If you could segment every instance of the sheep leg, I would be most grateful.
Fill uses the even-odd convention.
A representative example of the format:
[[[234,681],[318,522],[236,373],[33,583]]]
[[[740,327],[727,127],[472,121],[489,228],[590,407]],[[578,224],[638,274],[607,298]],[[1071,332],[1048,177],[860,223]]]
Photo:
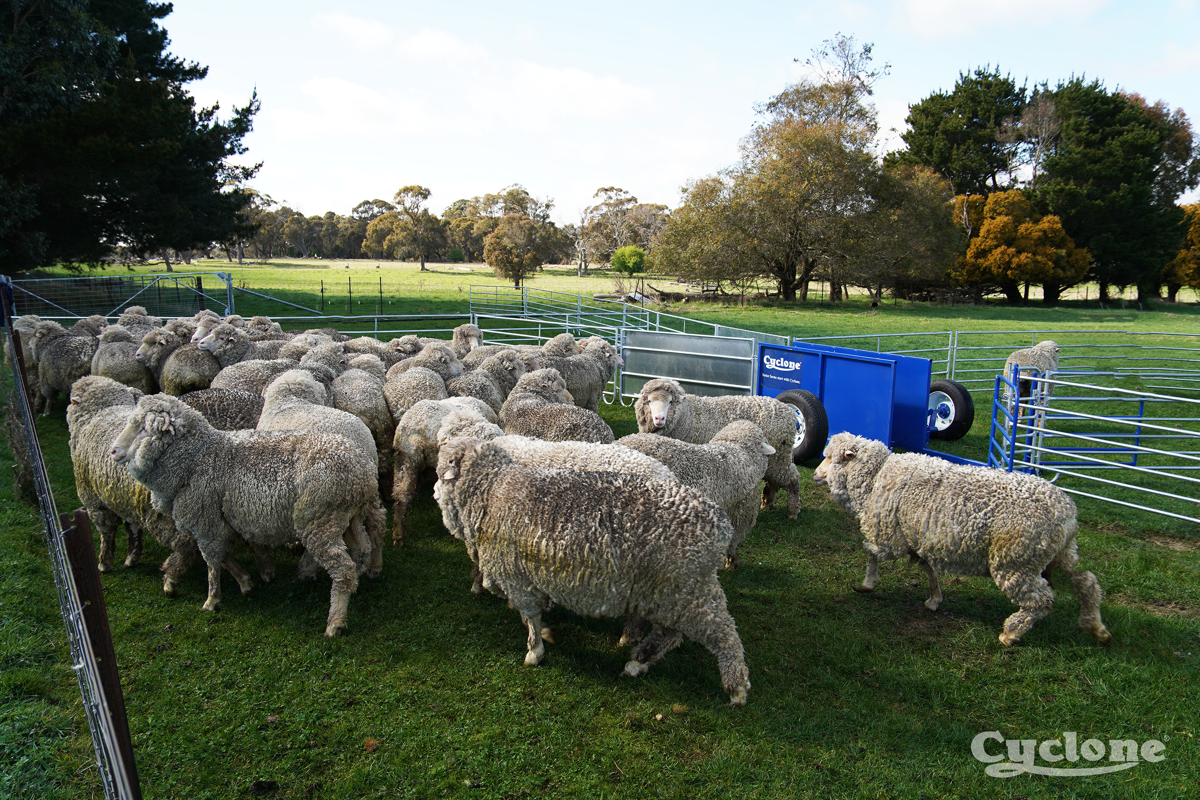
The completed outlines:
[[[124,563],[125,568],[136,566],[139,562],[143,552],[143,532],[141,526],[130,522],[126,520],[127,542],[127,556]]]
[[[275,568],[273,560],[268,548],[259,544],[250,544],[248,543],[253,553],[255,562],[255,567],[261,578],[264,583],[269,583],[274,579]],[[242,589],[244,594],[249,589]],[[242,584],[241,579],[238,584]],[[240,565],[237,569],[241,570]]]
[[[1094,636],[1101,645],[1108,645],[1112,638],[1101,618],[1099,608],[1103,593],[1093,573],[1078,570],[1078,558],[1075,540],[1073,538],[1051,565],[1056,564],[1071,576],[1073,592],[1081,605],[1079,626]]]
[[[247,595],[253,588],[253,584],[249,575],[233,557],[232,555],[227,555],[222,562],[222,566],[229,571],[239,585],[239,590],[243,596]]]
[[[358,582],[356,567],[341,536],[350,524],[350,516],[343,514],[329,516],[306,529],[300,537],[306,548],[306,556],[310,555],[329,575],[332,581],[330,604],[325,636],[332,637],[345,633],[347,629],[347,615],[350,596],[357,590]]]
[[[384,540],[386,529],[386,514],[381,501],[377,498],[372,498],[366,510],[364,520],[366,536],[369,542],[370,551],[370,559],[366,574],[370,578],[375,579],[382,573],[383,549]]]
[[[744,706],[750,686],[749,673],[745,661],[743,647],[733,619],[728,611],[725,595],[714,575],[711,585],[705,593],[709,599],[708,603],[699,605],[679,621],[678,629],[682,634],[704,646],[716,657],[720,670],[723,687],[732,706]]]
[[[106,573],[112,571],[114,557],[116,532],[121,520],[112,512],[105,509],[93,509],[88,512],[90,521],[99,533],[100,545],[98,560],[98,568],[101,573]]]
[[[995,583],[1007,597],[1021,608],[1005,620],[1003,631],[999,637],[1000,642],[1006,646],[1014,644],[1040,619],[1048,615],[1052,610],[1054,594],[1049,585],[1040,574],[993,572]]]
[[[407,518],[409,510],[417,495],[419,474],[419,470],[402,456],[398,454],[394,474],[392,491],[393,505],[393,545],[398,546],[403,544],[407,531]]]
[[[521,617],[528,630],[527,643],[527,653],[523,663],[527,666],[536,666],[544,659],[545,649],[543,641],[540,610],[531,615],[521,612]]]
[[[764,481],[764,486],[762,494],[761,509],[765,510],[771,507],[775,500],[780,485],[768,479]]]
[[[646,673],[651,665],[661,659],[665,654],[679,646],[683,639],[683,634],[677,630],[658,624],[654,624],[649,633],[631,653],[631,660],[626,664],[622,674],[628,677],[637,677]]]
[[[943,599],[937,571],[934,567],[924,560],[918,562],[928,575],[930,596],[925,602],[925,606],[931,611],[936,611]]]
[[[222,562],[208,562],[208,596],[202,608],[207,611],[214,611],[219,608],[221,599],[220,582],[220,573]]]
[[[860,586],[853,587],[854,591],[865,593],[870,592],[874,590],[879,580],[878,567],[878,556],[874,553],[869,553],[866,574],[862,583]]]
[[[626,619],[622,635],[618,643],[622,647],[635,645],[639,642],[646,636],[650,622],[635,614],[631,614]]]

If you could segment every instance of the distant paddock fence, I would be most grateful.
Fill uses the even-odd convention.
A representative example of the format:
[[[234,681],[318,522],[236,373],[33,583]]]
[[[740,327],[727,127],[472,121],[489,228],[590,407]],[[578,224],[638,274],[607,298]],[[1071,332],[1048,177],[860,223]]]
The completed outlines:
[[[4,283],[11,287],[12,295],[8,309],[11,316],[36,315],[47,318],[99,316],[116,317],[129,305],[143,305],[149,314],[165,318],[169,317],[190,316],[206,308],[223,315],[233,314],[232,279],[226,272],[210,273],[169,273],[165,274],[23,279],[0,276]]]

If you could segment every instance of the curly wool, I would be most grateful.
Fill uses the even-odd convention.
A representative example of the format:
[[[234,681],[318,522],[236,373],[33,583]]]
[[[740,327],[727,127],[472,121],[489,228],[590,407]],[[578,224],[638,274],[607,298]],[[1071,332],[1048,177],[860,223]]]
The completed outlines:
[[[702,492],[721,506],[729,516],[734,529],[734,535],[727,551],[727,566],[735,566],[737,562],[737,549],[756,522],[759,511],[759,485],[766,473],[769,457],[774,451],[762,430],[752,422],[741,420],[725,425],[707,444],[694,444],[654,434],[635,434],[621,438],[617,443],[651,457],[668,466],[677,480]]]
[[[868,591],[875,587],[877,561],[914,555],[930,577],[931,596],[926,605],[935,611],[941,599],[938,572],[990,577],[1020,609],[1005,621],[1001,643],[1015,643],[1039,619],[1050,613],[1054,594],[1042,573],[1052,564],[1071,574],[1073,588],[1081,603],[1080,625],[1105,643],[1110,637],[1098,614],[1102,593],[1092,573],[1078,571],[1076,506],[1066,494],[1042,478],[985,467],[959,465],[924,454],[893,454],[883,443],[842,432],[830,438],[824,460],[813,475],[818,484],[828,485],[833,500],[857,515],[869,555],[868,576],[861,589]]]
[[[470,396],[482,400],[498,413],[520,377],[526,373],[525,363],[519,359],[515,351],[504,349],[485,359],[473,370],[451,378],[446,383],[447,392],[452,396]]]
[[[1036,370],[1039,377],[1058,369],[1059,357],[1059,347],[1053,340],[1045,340],[1033,346],[1015,351],[1007,358],[1004,370],[1004,378],[1010,378],[1014,366],[1022,367],[1022,377],[1018,389],[1021,398],[1027,398],[1031,395],[1032,381],[1029,370]],[[1045,384],[1045,394],[1048,398],[1052,394],[1053,384]]]
[[[520,378],[501,409],[499,418],[506,434],[527,436],[552,441],[577,441],[609,444],[614,441],[612,430],[597,413],[575,406],[562,378],[556,370],[546,368],[533,371]]]
[[[33,362],[37,367],[36,405],[41,407],[43,417],[49,414],[59,393],[69,396],[72,383],[90,373],[92,359],[99,345],[98,339],[91,334],[65,329],[55,321],[45,320],[38,322],[30,339],[30,352]]]
[[[588,616],[616,617],[635,615],[652,621],[654,630],[633,652],[625,674],[640,675],[687,635],[711,651],[717,658],[724,688],[734,705],[744,705],[750,684],[742,646],[716,574],[732,532],[727,517],[715,503],[689,487],[616,472],[576,472],[520,466],[498,444],[460,438],[448,441],[439,455],[435,493],[449,531],[464,542],[488,589],[506,598],[521,615],[528,631],[526,665],[538,664],[544,654],[540,614],[552,603]]]
[[[155,395],[142,398],[125,428],[113,442],[113,458],[127,463],[130,475],[151,490],[154,508],[173,517],[178,528],[194,537],[209,568],[209,596],[204,608],[212,610],[220,604],[220,566],[238,534],[254,545],[279,546],[298,539],[311,559],[327,571],[332,580],[331,601],[325,634],[332,637],[345,631],[349,597],[358,587],[358,563],[365,562],[370,550],[367,531],[383,529],[384,513],[378,498],[375,464],[349,440],[339,435],[293,431],[216,431],[197,412],[170,396]]]
[[[786,491],[789,518],[796,518],[800,509],[800,489],[799,474],[791,458],[796,429],[795,412],[787,405],[773,398],[750,396],[704,397],[687,393],[677,381],[670,379],[654,379],[644,385],[634,405],[639,432],[659,434],[695,444],[707,443],[728,423],[738,420],[748,420],[759,426],[776,452],[769,457],[762,499],[762,509],[771,507],[779,488]]]
[[[286,340],[252,340],[249,332],[244,328],[232,326],[227,323],[221,323],[199,342],[199,347],[212,355],[223,368],[239,362],[251,360],[268,360],[276,358]]]
[[[136,357],[141,341],[141,337],[135,337],[132,331],[120,323],[107,327],[100,337],[98,347],[92,357],[89,374],[106,377],[134,388],[145,394],[157,392],[157,385],[152,374]]]
[[[239,389],[209,387],[210,388],[187,393],[180,396],[180,400],[201,413],[214,428],[227,431],[234,430],[254,429],[257,425],[265,401],[261,394]]]

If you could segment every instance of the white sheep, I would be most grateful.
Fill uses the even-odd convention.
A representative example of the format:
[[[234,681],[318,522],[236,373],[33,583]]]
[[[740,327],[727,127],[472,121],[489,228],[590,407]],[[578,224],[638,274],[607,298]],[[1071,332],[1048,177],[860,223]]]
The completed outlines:
[[[909,556],[917,560],[929,577],[930,595],[925,607],[936,611],[942,599],[938,572],[991,577],[1004,594],[1020,608],[1005,621],[1000,641],[1004,646],[1016,643],[1036,621],[1051,613],[1054,594],[1044,574],[1054,565],[1071,575],[1072,588],[1081,605],[1079,625],[1105,645],[1112,639],[1099,614],[1102,591],[1093,573],[1078,570],[1076,506],[1064,492],[1041,478],[984,467],[958,465],[939,458],[915,453],[893,454],[883,443],[842,432],[830,438],[824,460],[814,473],[816,483],[828,486],[834,500],[857,515],[868,556],[867,574],[859,591],[872,591],[878,582],[878,562]]]

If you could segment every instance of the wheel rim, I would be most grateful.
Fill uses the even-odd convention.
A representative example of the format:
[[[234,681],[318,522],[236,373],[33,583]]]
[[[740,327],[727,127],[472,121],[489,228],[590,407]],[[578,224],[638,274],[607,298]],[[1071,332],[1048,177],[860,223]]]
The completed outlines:
[[[953,399],[946,393],[939,391],[930,392],[928,403],[928,410],[934,412],[933,430],[944,431],[952,425],[956,416],[956,409]]]
[[[803,414],[799,408],[793,406],[796,422],[796,427],[795,436],[793,444],[793,450],[801,445],[806,432],[806,423]]]

